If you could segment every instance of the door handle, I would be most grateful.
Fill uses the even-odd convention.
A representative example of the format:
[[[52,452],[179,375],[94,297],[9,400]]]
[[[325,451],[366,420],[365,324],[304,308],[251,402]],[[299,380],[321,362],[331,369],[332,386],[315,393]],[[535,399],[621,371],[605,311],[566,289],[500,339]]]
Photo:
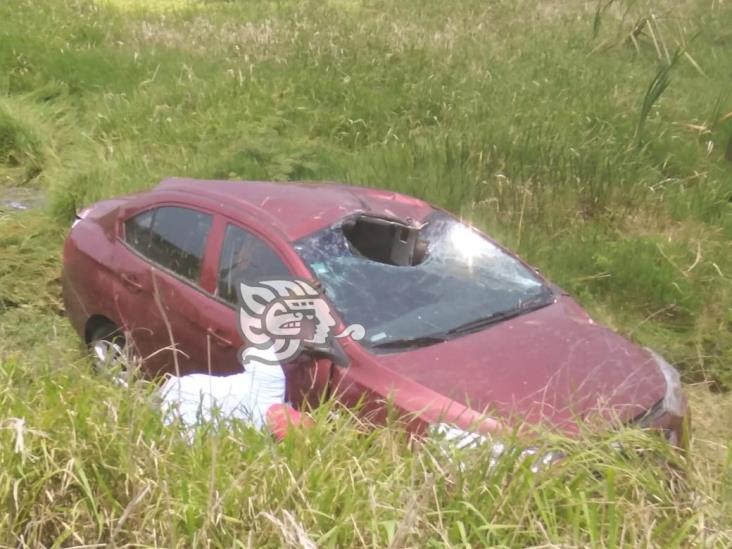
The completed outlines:
[[[143,286],[139,282],[136,276],[122,273],[121,278],[123,282],[131,291],[136,293],[142,290]]]
[[[212,328],[208,328],[207,333],[214,341],[218,345],[222,347],[232,347],[234,346],[233,342],[228,339],[222,335],[219,331],[215,330]]]

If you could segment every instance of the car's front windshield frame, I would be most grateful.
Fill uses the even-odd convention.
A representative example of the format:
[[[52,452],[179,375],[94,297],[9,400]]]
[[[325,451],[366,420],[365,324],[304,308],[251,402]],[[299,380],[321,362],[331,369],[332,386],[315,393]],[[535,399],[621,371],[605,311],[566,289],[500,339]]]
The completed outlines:
[[[430,243],[430,253],[422,264],[411,266],[395,266],[372,261],[358,253],[345,236],[343,228],[354,216],[304,237],[294,243],[294,248],[305,265],[322,285],[334,308],[345,324],[362,324],[367,336],[359,343],[371,352],[380,353],[436,343],[487,328],[491,324],[550,304],[556,299],[552,289],[537,272],[520,259],[485,235],[443,210],[436,209],[420,224],[412,223],[433,239]],[[445,244],[445,234],[459,232],[462,239],[466,238],[509,273],[513,278],[497,279],[498,271],[490,271],[487,265],[478,264],[484,271],[479,276],[491,274],[493,287],[489,288],[484,280],[475,277],[467,264],[454,264],[450,244]],[[516,299],[505,298],[505,307],[488,307],[486,303],[480,303],[468,315],[467,310],[474,305],[472,295],[459,300],[462,284],[477,296],[490,289],[497,296],[501,293]],[[431,298],[438,300],[418,307],[419,297],[414,296],[414,306],[410,310],[405,304],[409,298],[408,292],[420,294],[419,284],[410,284],[408,279],[420,276],[419,269],[424,281],[430,281],[445,288],[433,287]],[[373,280],[375,274],[397,282],[401,271],[406,294],[397,291],[391,298],[381,293],[378,281]],[[384,295],[382,302],[385,309],[370,315],[358,308],[370,309],[378,295]],[[403,316],[389,319],[389,306],[408,310]],[[454,314],[446,310],[459,304],[465,308],[464,314]],[[455,276],[443,272],[444,267],[457,268]],[[498,283],[511,284],[510,288],[495,288]],[[520,288],[527,289],[525,295],[517,295]],[[428,290],[420,292],[429,299],[431,294]],[[468,280],[462,271],[469,268]],[[439,233],[440,223],[447,232]],[[439,289],[450,295],[443,296]]]

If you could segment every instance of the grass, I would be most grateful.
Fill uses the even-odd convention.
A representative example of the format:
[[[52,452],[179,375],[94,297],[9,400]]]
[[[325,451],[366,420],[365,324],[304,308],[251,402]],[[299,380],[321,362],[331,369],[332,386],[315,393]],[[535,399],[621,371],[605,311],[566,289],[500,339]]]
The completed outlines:
[[[7,415],[0,432],[4,449],[0,486],[9,499],[3,527],[8,545],[19,539],[28,546],[65,546],[99,543],[171,546],[322,546],[444,546],[534,546],[548,543],[586,546],[653,545],[664,546],[729,545],[729,472],[732,456],[713,448],[705,459],[687,461],[647,435],[623,430],[607,441],[586,436],[579,440],[551,439],[546,448],[561,448],[568,457],[551,470],[535,473],[512,452],[490,466],[491,454],[484,449],[468,449],[448,455],[431,443],[410,447],[397,426],[365,431],[354,417],[333,407],[316,411],[317,425],[310,433],[295,432],[282,444],[240,425],[200,431],[189,445],[174,429],[164,428],[152,404],[149,386],[134,385],[125,391],[88,374],[88,365],[67,355],[37,360],[30,381],[27,364],[5,359],[0,369],[4,389],[0,397]],[[645,450],[622,453],[612,448],[612,443]],[[709,399],[709,393],[694,392],[698,398]]]
[[[716,1],[509,2],[357,1],[302,2],[77,0],[13,0],[0,4],[0,436],[0,494],[7,503],[0,517],[0,545],[63,546],[87,543],[162,545],[422,545],[727,546],[732,542],[730,401],[732,349],[732,96],[729,89],[732,7]],[[572,293],[599,321],[660,352],[680,367],[692,395],[696,433],[689,459],[673,458],[652,440],[633,440],[676,462],[676,468],[637,456],[623,458],[606,450],[607,441],[562,442],[573,456],[555,475],[531,476],[511,459],[502,473],[486,475],[479,451],[465,457],[477,465],[464,472],[423,448],[411,449],[393,427],[363,436],[351,417],[319,422],[315,435],[279,445],[240,428],[205,434],[190,447],[162,428],[142,386],[123,393],[88,374],[88,366],[60,310],[58,280],[62,238],[75,209],[101,198],[148,188],[167,175],[257,179],[331,179],[390,188],[417,195],[459,213],[484,228]],[[18,190],[45,194],[48,209],[17,213],[3,207],[2,197]]]

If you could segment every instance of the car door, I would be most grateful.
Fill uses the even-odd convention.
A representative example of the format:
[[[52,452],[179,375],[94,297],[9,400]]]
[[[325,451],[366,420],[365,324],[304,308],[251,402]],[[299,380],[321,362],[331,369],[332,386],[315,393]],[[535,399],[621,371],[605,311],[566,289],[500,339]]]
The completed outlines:
[[[273,246],[250,228],[222,218],[221,244],[211,248],[219,250],[216,264],[216,284],[210,310],[208,330],[212,360],[216,373],[227,374],[242,371],[237,352],[248,343],[242,339],[239,327],[239,309],[237,285],[240,280],[252,283],[267,280],[287,279],[293,277],[293,270]],[[302,355],[289,364],[283,365],[287,378],[287,398],[298,407],[306,397],[315,405],[320,395],[327,390],[330,368],[328,361],[315,360],[307,355]]]
[[[201,304],[209,298],[200,287],[200,278],[213,218],[211,214],[186,205],[166,204],[136,214],[125,220],[121,248],[118,255],[118,287],[115,293],[123,298],[118,300],[120,315],[138,353],[144,358],[147,372],[154,375],[166,372],[185,374],[200,370],[205,358],[206,335],[201,318]]]
[[[267,242],[252,231],[231,222],[222,220],[221,243],[217,260],[215,264],[216,280],[213,292],[214,299],[210,306],[209,323],[207,330],[214,373],[225,375],[243,371],[238,359],[238,351],[247,343],[242,340],[239,327],[237,285],[238,279],[256,281],[268,278],[274,279],[293,276],[282,259]]]

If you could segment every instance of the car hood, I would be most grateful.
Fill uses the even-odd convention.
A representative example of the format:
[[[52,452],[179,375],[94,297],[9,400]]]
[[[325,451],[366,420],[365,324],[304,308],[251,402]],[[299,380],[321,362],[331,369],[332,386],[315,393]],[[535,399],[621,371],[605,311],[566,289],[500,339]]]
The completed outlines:
[[[608,329],[592,322],[570,298],[562,297],[552,305],[491,326],[481,331],[420,349],[378,356],[380,365],[433,391],[476,410],[495,417],[534,424],[549,424],[567,431],[574,431],[580,423],[596,417],[629,421],[640,415],[662,399],[665,393],[665,380],[648,352]]]

